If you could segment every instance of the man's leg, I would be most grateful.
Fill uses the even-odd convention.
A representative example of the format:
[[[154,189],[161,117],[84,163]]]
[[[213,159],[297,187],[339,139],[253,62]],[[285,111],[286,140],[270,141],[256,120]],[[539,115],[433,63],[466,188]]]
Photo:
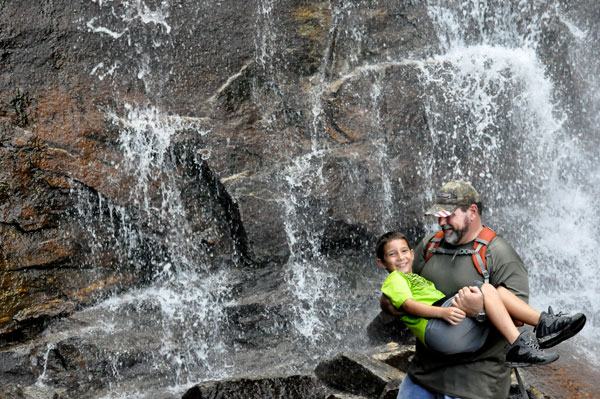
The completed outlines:
[[[461,399],[459,398],[454,398],[449,396],[428,391],[427,389],[413,382],[407,374],[401,383],[397,399]]]

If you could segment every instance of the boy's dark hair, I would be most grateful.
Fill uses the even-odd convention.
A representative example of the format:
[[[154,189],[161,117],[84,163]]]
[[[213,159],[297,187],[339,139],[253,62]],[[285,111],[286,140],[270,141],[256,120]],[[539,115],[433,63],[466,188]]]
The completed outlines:
[[[388,232],[381,236],[378,240],[376,244],[375,250],[377,258],[383,260],[384,258],[384,252],[385,246],[388,242],[399,239],[403,239],[407,244],[410,250],[412,248],[408,239],[403,233],[392,231],[393,232]]]

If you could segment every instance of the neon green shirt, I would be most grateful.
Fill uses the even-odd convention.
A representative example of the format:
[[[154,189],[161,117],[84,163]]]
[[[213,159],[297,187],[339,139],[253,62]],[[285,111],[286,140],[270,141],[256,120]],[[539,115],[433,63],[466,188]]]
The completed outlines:
[[[407,299],[412,299],[418,302],[430,305],[445,297],[445,294],[435,288],[434,283],[416,274],[412,273],[406,274],[398,271],[394,271],[388,275],[383,284],[381,290],[391,301],[396,308],[400,308]],[[424,335],[428,319],[406,315],[402,315],[402,320],[405,324],[422,343],[425,344]]]

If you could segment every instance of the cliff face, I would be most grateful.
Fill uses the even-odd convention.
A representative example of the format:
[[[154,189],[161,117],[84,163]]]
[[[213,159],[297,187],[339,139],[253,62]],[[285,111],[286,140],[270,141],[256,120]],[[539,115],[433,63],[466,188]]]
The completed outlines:
[[[438,183],[459,174],[485,190],[489,205],[520,202],[538,192],[540,181],[523,176],[538,158],[522,148],[534,146],[523,131],[530,109],[520,112],[524,83],[510,65],[497,68],[507,85],[486,78],[474,84],[496,100],[492,111],[487,105],[459,107],[460,99],[446,89],[456,83],[456,66],[450,58],[435,56],[446,51],[436,18],[429,13],[427,1],[322,2],[305,0],[198,1],[0,1],[0,337],[5,344],[34,337],[52,320],[70,314],[112,294],[161,280],[183,253],[186,265],[208,271],[224,268],[244,271],[232,292],[244,300],[226,311],[234,329],[252,344],[271,341],[246,318],[248,310],[260,321],[265,310],[281,307],[283,268],[292,258],[311,265],[331,257],[341,269],[358,257],[370,257],[373,240],[387,229],[404,230],[415,240],[425,232],[421,212]],[[590,2],[580,1],[562,14],[554,6],[499,3],[490,7],[501,11],[521,9],[513,29],[536,44],[529,47],[554,85],[552,99],[564,109],[568,136],[583,138],[596,123],[587,78],[573,61],[577,36],[567,19],[585,27],[590,38],[599,36]],[[466,24],[465,46],[487,39],[503,21],[486,18],[487,25]],[[481,128],[480,112],[502,116]],[[481,71],[494,66],[492,47],[489,60],[478,66]],[[268,327],[276,330],[286,323],[284,316]],[[469,86],[473,75],[466,74],[458,85]],[[262,289],[278,293],[256,299]],[[589,40],[591,54],[600,41]],[[500,38],[494,44],[516,46]]]
[[[222,258],[257,266],[282,265],[290,255],[285,229],[285,196],[298,185],[307,203],[302,212],[322,212],[318,222],[326,227],[324,247],[350,246],[377,232],[379,210],[365,199],[378,195],[382,183],[376,142],[387,142],[393,180],[402,176],[413,188],[419,184],[400,167],[411,162],[410,157],[396,161],[406,145],[409,149],[426,124],[420,104],[417,70],[401,63],[380,66],[373,72],[358,69],[365,64],[378,64],[393,57],[426,56],[436,44],[423,4],[379,2],[353,6],[341,13],[328,3],[288,1],[262,5],[256,2],[201,4],[167,3],[31,2],[24,4],[2,2],[1,40],[2,60],[0,169],[2,298],[0,324],[3,337],[17,337],[51,317],[64,315],[113,291],[151,280],[157,264],[165,262],[170,255],[160,225],[169,221],[154,212],[165,208],[163,186],[173,184],[185,191],[183,205],[198,245]],[[148,173],[130,165],[142,161],[138,148],[128,148],[123,131],[138,129],[149,142],[152,130],[172,129],[162,164],[152,163]],[[369,93],[373,78],[394,86],[385,93],[384,127],[374,132]],[[318,170],[330,184],[290,183],[281,172],[303,157],[311,164],[300,179],[311,180]],[[155,113],[143,122],[159,125],[131,127],[131,116],[141,108]],[[355,46],[349,35],[356,31],[370,34]],[[312,157],[315,140],[326,154]],[[410,189],[401,193],[402,200],[411,200]],[[168,165],[173,177],[156,169]],[[140,237],[137,244],[130,244],[126,236]],[[316,106],[324,119],[312,113]]]

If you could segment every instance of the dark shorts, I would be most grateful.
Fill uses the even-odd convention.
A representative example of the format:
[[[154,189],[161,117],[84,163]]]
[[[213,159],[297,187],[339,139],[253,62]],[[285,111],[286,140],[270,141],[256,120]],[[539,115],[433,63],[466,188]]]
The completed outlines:
[[[457,325],[452,325],[439,318],[431,318],[427,324],[425,332],[425,343],[428,348],[437,352],[448,355],[469,352],[474,352],[481,348],[487,339],[490,329],[490,325],[487,321],[481,323],[470,317],[467,317]],[[440,307],[450,307],[454,295],[443,299]]]

